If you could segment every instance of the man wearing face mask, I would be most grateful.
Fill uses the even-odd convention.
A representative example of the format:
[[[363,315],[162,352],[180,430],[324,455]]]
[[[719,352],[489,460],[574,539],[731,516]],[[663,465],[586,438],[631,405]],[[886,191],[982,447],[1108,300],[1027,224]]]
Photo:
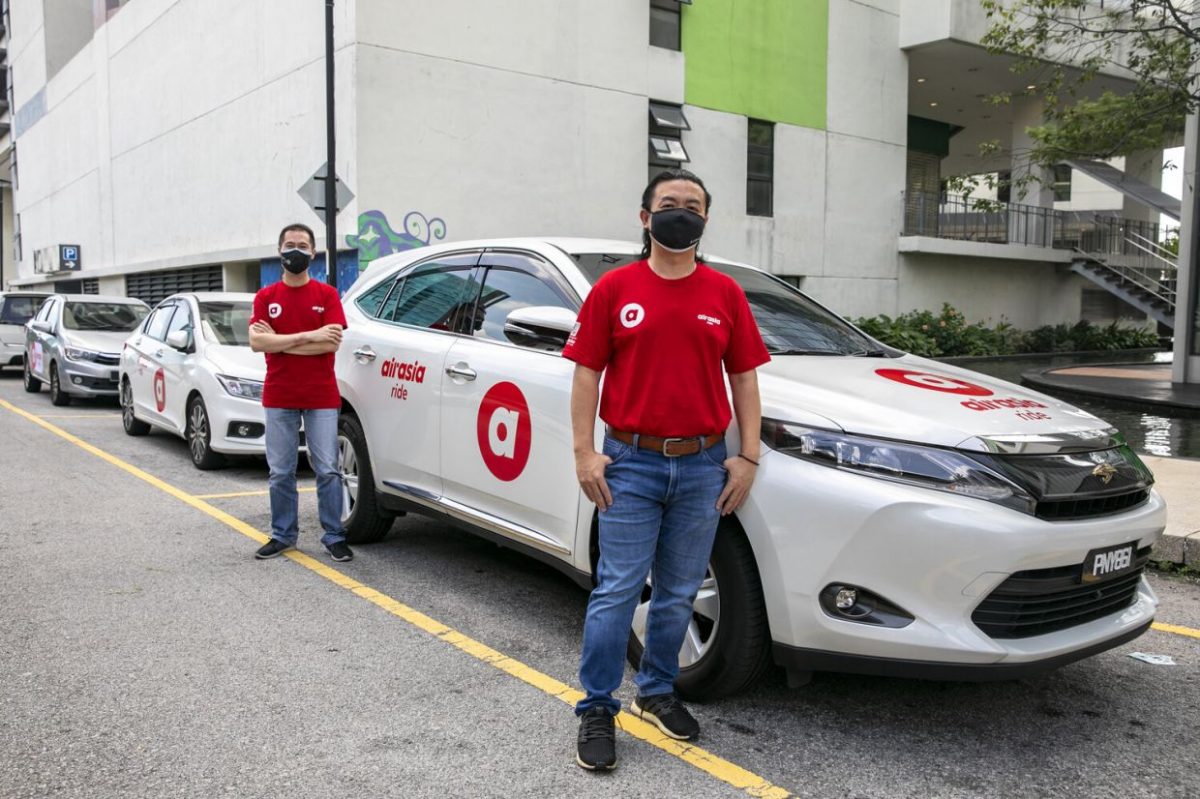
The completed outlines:
[[[584,626],[580,678],[587,695],[575,707],[580,720],[576,763],[588,770],[615,767],[614,717],[621,709],[613,694],[621,683],[631,621],[651,570],[654,582],[632,712],[677,740],[695,740],[700,726],[674,694],[679,652],[692,615],[692,606],[707,568],[720,518],[739,509],[751,488],[759,458],[761,415],[756,368],[770,360],[744,293],[733,280],[697,261],[697,247],[707,220],[712,197],[698,177],[681,169],[658,174],[643,193],[641,215],[644,243],[643,259],[605,274],[590,291],[563,355],[576,363],[571,403],[577,475],[583,491],[599,508],[599,560]],[[727,373],[740,433],[740,448],[732,457],[726,450],[725,433],[732,417],[725,379]],[[597,407],[607,427],[602,453],[595,450],[594,429]]]
[[[271,539],[254,554],[257,559],[272,558],[295,546],[298,536],[298,498],[295,473],[298,459],[299,435],[302,419],[309,459],[316,474],[319,517],[323,532],[321,543],[334,561],[349,561],[354,556],[346,543],[342,522],[343,499],[341,480],[337,465],[337,424],[341,402],[334,372],[334,359],[347,323],[337,290],[323,281],[312,280],[307,272],[315,247],[313,231],[298,222],[282,229],[278,245],[284,273],[281,281],[261,289],[255,296],[250,327],[250,346],[254,351],[266,353],[267,371],[262,400],[266,416],[266,452],[270,473]]]

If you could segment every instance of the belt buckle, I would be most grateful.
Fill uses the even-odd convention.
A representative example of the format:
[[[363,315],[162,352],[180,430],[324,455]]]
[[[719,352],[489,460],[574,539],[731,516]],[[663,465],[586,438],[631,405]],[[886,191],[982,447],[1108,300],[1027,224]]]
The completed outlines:
[[[663,441],[663,446],[662,453],[665,457],[672,458],[681,457],[688,453],[683,453],[673,454],[668,451],[669,447],[673,444],[693,441],[693,438],[688,438],[676,437],[674,438],[665,438]]]

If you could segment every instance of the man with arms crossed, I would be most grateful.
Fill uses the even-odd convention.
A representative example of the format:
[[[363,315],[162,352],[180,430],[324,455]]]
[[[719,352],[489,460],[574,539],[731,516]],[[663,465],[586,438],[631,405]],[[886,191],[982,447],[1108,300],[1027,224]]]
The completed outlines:
[[[694,740],[700,726],[674,694],[679,652],[692,614],[693,603],[707,568],[720,517],[734,512],[744,501],[753,482],[759,456],[761,413],[756,368],[770,359],[743,291],[733,280],[695,260],[712,198],[698,177],[680,169],[655,176],[642,197],[643,259],[602,276],[588,295],[563,355],[576,362],[571,403],[577,475],[584,492],[599,508],[599,560],[585,623],[579,678],[587,694],[575,708],[580,720],[576,763],[588,770],[615,767],[614,717],[621,705],[613,696],[622,680],[626,647],[635,608],[653,568],[653,590],[632,711],[675,739]],[[724,374],[728,373],[740,434],[740,451],[729,458],[724,437],[731,415]],[[602,453],[595,452],[594,429],[598,401],[600,418],[608,425]],[[603,396],[598,388],[605,372]]]
[[[298,222],[282,229],[278,243],[283,269],[282,281],[261,289],[255,296],[250,327],[250,344],[253,351],[266,353],[267,371],[262,400],[266,416],[266,450],[270,473],[271,539],[254,554],[257,559],[273,558],[295,545],[298,537],[298,499],[295,474],[298,456],[300,426],[303,418],[309,460],[316,472],[319,517],[324,533],[320,541],[334,561],[349,561],[354,556],[346,543],[342,522],[343,500],[341,478],[337,466],[337,424],[341,402],[334,372],[334,360],[346,321],[337,290],[324,282],[312,280],[307,272],[315,247],[313,231]]]

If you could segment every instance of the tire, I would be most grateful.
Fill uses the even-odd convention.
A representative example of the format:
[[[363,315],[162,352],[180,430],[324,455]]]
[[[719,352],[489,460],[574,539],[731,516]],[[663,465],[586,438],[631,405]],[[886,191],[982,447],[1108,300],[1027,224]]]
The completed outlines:
[[[26,360],[23,369],[23,378],[24,390],[28,393],[40,393],[42,382],[38,379],[32,376],[28,360]]]
[[[71,396],[62,390],[58,368],[56,362],[51,362],[49,371],[50,381],[50,398],[53,405],[61,407],[70,405],[71,401]]]
[[[122,414],[123,429],[128,436],[144,436],[148,434],[151,428],[149,424],[137,419],[135,415],[131,388],[128,378],[121,381],[119,397]]]
[[[765,604],[754,554],[739,524],[730,517],[722,520],[718,529],[708,572],[697,597],[697,607],[705,606],[707,611],[693,613],[689,635],[696,633],[701,642],[698,658],[681,668],[676,681],[676,690],[684,699],[701,701],[717,699],[741,691],[760,678],[770,665],[770,635]],[[637,632],[639,619],[644,620],[651,590],[649,586],[643,595],[628,642],[627,657],[636,670],[644,648]],[[685,641],[684,650],[690,649]]]
[[[394,523],[394,517],[380,509],[375,493],[373,474],[370,464],[368,446],[359,420],[354,415],[340,415],[338,423],[338,469],[342,476],[343,502],[343,524],[348,543],[363,544],[378,542],[388,533]]]
[[[187,420],[185,426],[185,436],[193,465],[200,470],[213,470],[223,467],[226,463],[225,457],[211,449],[211,425],[203,398],[198,395],[191,397],[187,405]]]

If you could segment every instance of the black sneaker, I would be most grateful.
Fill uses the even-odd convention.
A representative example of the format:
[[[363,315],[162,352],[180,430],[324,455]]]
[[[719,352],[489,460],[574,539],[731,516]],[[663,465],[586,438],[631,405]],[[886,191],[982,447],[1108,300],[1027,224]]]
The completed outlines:
[[[282,542],[273,538],[255,552],[255,559],[267,559],[276,557],[285,551],[291,549],[293,545]]]
[[[632,707],[634,714],[656,725],[663,733],[677,740],[695,740],[700,734],[700,725],[674,693],[635,698]]]
[[[589,770],[610,770],[616,767],[614,716],[609,709],[602,707],[593,707],[584,712],[580,717],[577,750],[577,762],[580,767]]]
[[[325,546],[325,549],[332,559],[337,562],[347,562],[353,560],[353,554],[348,545],[344,542],[339,542]]]

